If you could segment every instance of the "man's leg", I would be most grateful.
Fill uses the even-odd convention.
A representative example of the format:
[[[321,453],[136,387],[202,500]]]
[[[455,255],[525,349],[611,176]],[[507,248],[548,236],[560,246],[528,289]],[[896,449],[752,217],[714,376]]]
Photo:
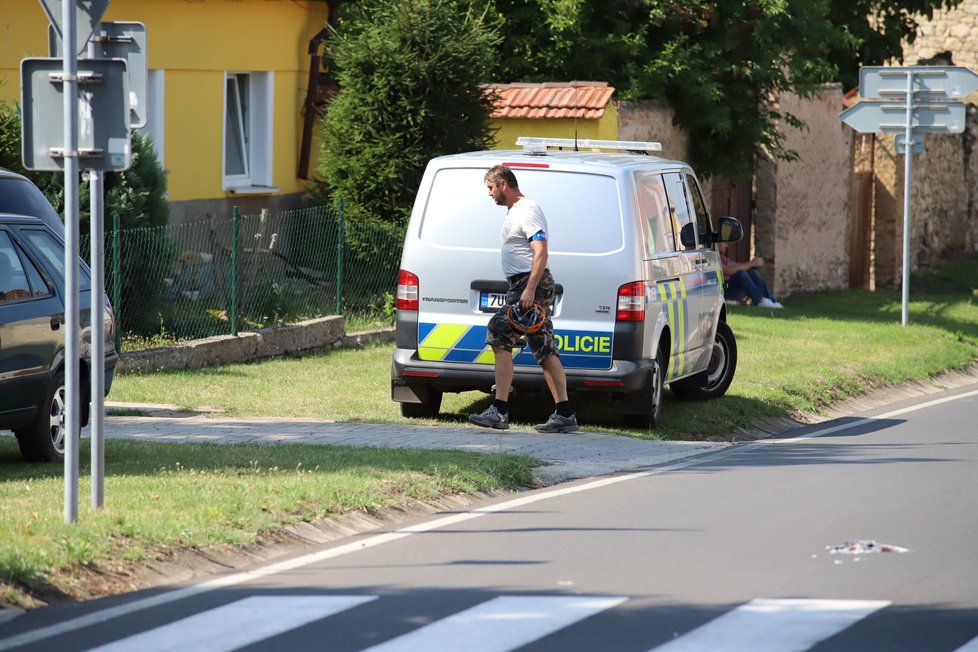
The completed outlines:
[[[495,398],[501,401],[508,401],[508,397],[512,384],[514,373],[514,365],[511,351],[501,348],[494,348],[493,349],[495,360],[494,370],[495,382]]]
[[[765,296],[757,286],[749,274],[742,270],[732,275],[730,279],[731,284],[735,283],[744,290],[750,298],[752,303],[756,306]]]
[[[541,364],[546,381],[556,404],[568,400],[566,385],[566,376],[561,362],[558,356],[552,355],[546,358]]]

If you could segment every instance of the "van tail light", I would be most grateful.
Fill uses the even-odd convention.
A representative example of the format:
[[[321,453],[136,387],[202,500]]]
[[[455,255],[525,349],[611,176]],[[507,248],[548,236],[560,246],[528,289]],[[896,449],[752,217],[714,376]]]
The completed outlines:
[[[644,321],[645,317],[645,302],[646,288],[644,280],[623,284],[618,291],[616,317],[616,321]]]
[[[412,311],[417,311],[419,308],[419,281],[417,275],[402,269],[398,275],[396,303],[397,310]]]

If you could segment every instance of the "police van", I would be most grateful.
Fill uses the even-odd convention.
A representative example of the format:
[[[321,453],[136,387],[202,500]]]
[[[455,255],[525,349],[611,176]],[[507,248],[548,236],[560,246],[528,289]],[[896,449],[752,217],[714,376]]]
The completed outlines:
[[[492,150],[439,157],[430,161],[423,176],[406,233],[397,285],[396,342],[392,365],[392,397],[406,417],[436,417],[444,392],[490,391],[494,382],[493,351],[485,344],[489,315],[505,306],[507,285],[500,263],[500,229],[505,210],[488,195],[483,177],[489,167],[502,163],[514,170],[521,192],[539,203],[548,221],[548,264],[558,285],[552,318],[569,392],[601,394],[620,401],[619,411],[627,425],[652,429],[660,420],[663,388],[667,383],[679,398],[704,399],[723,396],[735,375],[737,356],[735,336],[727,324],[720,259],[713,244],[739,240],[743,229],[735,218],[723,217],[714,229],[694,173],[687,164],[652,155],[662,147],[657,143],[519,137],[520,150]],[[514,352],[515,391],[548,390],[541,370],[528,347]]]

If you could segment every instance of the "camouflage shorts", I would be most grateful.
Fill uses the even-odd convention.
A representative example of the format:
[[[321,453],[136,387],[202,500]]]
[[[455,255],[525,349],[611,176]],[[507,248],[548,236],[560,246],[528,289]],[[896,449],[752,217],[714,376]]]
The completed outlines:
[[[551,315],[556,294],[555,282],[549,270],[545,271],[536,289],[535,301],[545,308],[547,316],[544,324],[537,332],[524,336],[537,362],[542,363],[546,358],[558,354],[554,336]],[[492,316],[488,324],[486,343],[491,347],[511,350],[517,347],[523,335],[513,330],[507,317],[507,308],[505,307]],[[517,303],[525,287],[528,274],[510,284],[507,294],[506,307]]]

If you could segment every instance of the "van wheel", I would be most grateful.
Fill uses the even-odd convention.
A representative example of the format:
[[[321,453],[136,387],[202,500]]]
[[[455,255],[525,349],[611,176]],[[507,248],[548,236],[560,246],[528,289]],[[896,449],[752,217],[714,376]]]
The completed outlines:
[[[438,416],[440,409],[442,398],[442,392],[434,389],[428,389],[426,399],[419,403],[412,403],[404,402],[400,403],[401,411],[401,416],[408,418],[434,418]]]
[[[717,327],[717,331],[707,370],[689,378],[674,382],[670,385],[674,393],[680,398],[690,400],[703,400],[717,398],[723,395],[729,387],[735,374],[737,362],[737,350],[734,334],[726,322],[720,321]]]
[[[639,406],[642,411],[623,415],[623,421],[626,426],[643,429],[654,429],[659,423],[661,419],[665,365],[663,352],[661,350],[654,367],[650,372],[648,381],[643,389],[639,393]]]
[[[23,459],[27,462],[63,462],[64,456],[65,434],[65,399],[66,391],[64,373],[59,371],[53,378],[46,392],[44,400],[32,425],[14,431]]]

